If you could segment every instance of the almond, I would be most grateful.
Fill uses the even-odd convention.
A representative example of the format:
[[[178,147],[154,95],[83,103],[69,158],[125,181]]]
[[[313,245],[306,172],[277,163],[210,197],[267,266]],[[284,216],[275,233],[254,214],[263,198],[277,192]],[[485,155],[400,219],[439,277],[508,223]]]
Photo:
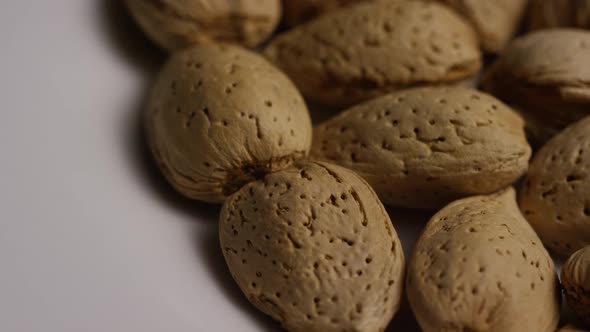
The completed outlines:
[[[432,217],[415,246],[408,268],[406,287],[410,305],[423,331],[489,331],[520,332],[524,331],[553,332],[557,327],[560,310],[558,284],[553,261],[537,236],[520,213],[516,203],[514,190],[510,188],[494,195],[472,197],[453,202]]]
[[[438,208],[455,199],[471,195],[491,193],[510,185],[526,172],[531,150],[525,138],[524,124],[521,118],[507,106],[489,95],[467,88],[417,88],[387,95],[354,107],[323,123],[314,130],[314,141],[311,154],[314,158],[335,163],[354,170],[370,183],[386,204],[414,208]]]
[[[561,269],[561,281],[565,292],[565,296],[568,304],[578,316],[581,319],[587,324],[590,324],[590,246],[586,246],[571,255]]]
[[[492,66],[485,76],[483,82],[484,89],[493,94],[520,111],[527,121],[527,128],[534,145],[541,145],[566,126],[590,114],[590,31],[561,29],[538,31],[524,36],[513,42]]]
[[[590,0],[531,0],[529,7],[529,28],[532,30],[561,27],[574,27],[590,29]]]
[[[357,331],[361,332],[384,331],[400,304],[403,283],[404,259],[401,244],[386,212],[373,191],[361,178],[349,170],[325,163],[308,162],[268,175],[262,180],[249,183],[229,198],[223,206],[219,223],[221,247],[231,274],[243,292],[256,307],[280,322],[288,331]]]
[[[196,44],[208,43],[213,41],[235,43],[250,47],[254,47],[264,40],[274,31],[281,15],[281,9],[280,0],[217,0],[213,1],[201,0],[126,0],[127,7],[134,18],[147,35],[159,45],[170,51]]]
[[[532,161],[527,177],[520,194],[520,205],[523,212],[530,223],[535,229],[547,247],[562,255],[566,256],[585,246],[590,244],[590,116],[571,126],[553,138],[537,153]]]
[[[465,21],[451,10],[442,5],[420,1],[378,1],[355,5],[328,14],[276,37],[265,50],[267,57],[288,74],[306,98],[329,106],[344,107],[397,90],[418,85],[458,84],[476,75],[481,65],[481,57],[475,32]]]
[[[281,169],[306,156],[311,144],[311,120],[303,99],[288,78],[257,54],[237,47],[222,45],[211,45],[190,48],[174,54],[157,77],[145,114],[145,122],[148,143],[160,168],[170,183],[181,193],[190,198],[211,202],[222,202],[226,197],[248,182],[261,177],[268,172]]]

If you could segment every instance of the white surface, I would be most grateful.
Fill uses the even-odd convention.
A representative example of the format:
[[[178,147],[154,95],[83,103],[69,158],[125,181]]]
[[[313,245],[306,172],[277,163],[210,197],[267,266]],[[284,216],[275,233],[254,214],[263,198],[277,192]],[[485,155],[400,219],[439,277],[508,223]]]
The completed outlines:
[[[145,156],[140,138],[138,115],[146,89],[163,56],[146,42],[124,14],[120,0],[53,0],[49,1],[3,0],[0,4],[0,74],[1,117],[0,126],[0,331],[15,332],[221,331],[276,331],[279,327],[247,303],[229,276],[217,245],[216,222],[218,207],[190,202],[179,197],[162,181]],[[407,258],[420,225],[426,217],[406,213],[392,216],[403,241]],[[410,319],[406,309],[390,327],[397,331]]]
[[[2,43],[0,54],[0,101],[1,105],[0,142],[0,332],[155,331],[255,331],[274,328],[269,321],[250,308],[235,289],[227,275],[216,246],[215,207],[188,204],[173,194],[150,173],[138,147],[137,115],[144,90],[159,58],[144,53],[155,50],[132,39],[140,36],[119,12],[121,1],[54,0],[48,1],[4,0],[0,2],[0,35]]]

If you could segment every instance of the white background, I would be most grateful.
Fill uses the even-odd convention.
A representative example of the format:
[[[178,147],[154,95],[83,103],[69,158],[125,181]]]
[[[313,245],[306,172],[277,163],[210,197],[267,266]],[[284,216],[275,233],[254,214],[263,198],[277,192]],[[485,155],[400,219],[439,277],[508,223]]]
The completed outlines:
[[[164,56],[146,40],[125,14],[121,1],[115,0],[1,0],[0,6],[0,332],[15,332],[222,331],[275,331],[280,327],[248,305],[226,269],[217,242],[217,207],[188,201],[175,194],[153,168],[144,150],[138,119],[145,93]],[[428,216],[402,212],[391,214],[405,247],[407,258],[416,235]],[[391,325],[390,331],[413,331],[409,313],[405,308]]]

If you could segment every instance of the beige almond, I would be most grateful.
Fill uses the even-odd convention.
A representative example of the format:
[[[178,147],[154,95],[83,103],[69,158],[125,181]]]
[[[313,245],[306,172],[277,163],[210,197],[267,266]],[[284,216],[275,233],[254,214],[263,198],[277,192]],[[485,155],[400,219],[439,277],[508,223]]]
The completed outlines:
[[[523,212],[530,223],[535,229],[547,247],[562,255],[566,256],[585,246],[590,244],[590,116],[571,126],[548,142],[535,156],[531,163],[527,177],[520,194],[520,205]]]
[[[147,35],[163,48],[171,51],[196,44],[201,44],[215,41],[220,42],[237,43],[249,47],[254,47],[271,35],[277,25],[281,15],[281,4],[279,0],[131,0],[126,0],[127,7],[134,18]]]
[[[590,325],[590,246],[586,246],[570,256],[563,266],[561,272],[561,280],[565,293],[565,297],[569,307],[586,323]]]
[[[531,0],[529,7],[528,27],[532,30],[562,27],[574,27],[590,29],[590,0]]]
[[[499,52],[507,45],[517,31],[519,26],[527,4],[527,0],[473,0],[469,1],[461,0],[436,0],[450,6],[466,18],[473,24],[479,35],[482,44],[485,50],[492,52]]]
[[[279,170],[306,156],[310,148],[312,131],[310,117],[302,97],[288,78],[259,55],[238,47],[223,45],[211,45],[190,48],[174,54],[158,75],[148,102],[145,117],[145,123],[148,143],[160,168],[170,183],[181,193],[190,198],[211,202],[220,202],[247,182],[260,178],[269,172]]]
[[[441,87],[437,88],[419,88],[393,93],[351,108],[315,128],[311,156],[317,159],[332,162],[356,171],[370,183],[385,203],[409,208],[438,208],[455,199],[471,195],[491,193],[510,185],[526,172],[531,150],[525,138],[524,123],[520,117],[508,107],[491,96],[471,89]]]
[[[481,57],[475,32],[465,21],[451,10],[442,5],[420,1],[405,1],[395,0],[363,3],[330,13],[276,37],[265,50],[267,57],[286,72],[293,80],[305,97],[322,104],[339,107],[347,106],[397,90],[418,85],[457,84],[476,75],[481,65]]]
[[[537,31],[519,38],[506,49],[486,74],[483,81],[484,89],[511,105],[520,111],[527,121],[527,129],[535,145],[541,145],[566,126],[590,114],[590,31],[562,29]]]
[[[528,0],[496,0],[492,1],[484,0],[469,1],[461,0],[429,0],[446,4],[470,21],[475,28],[485,51],[496,52],[502,50],[514,35],[518,28]],[[293,26],[342,7],[371,0],[284,0],[284,18],[288,25]],[[561,0],[555,0],[550,2],[568,2]],[[544,3],[544,0],[540,0],[539,3]]]
[[[399,239],[384,208],[369,185],[353,172],[340,167],[324,163],[307,162],[268,175],[261,180],[249,183],[229,198],[224,204],[219,221],[219,236],[226,262],[234,279],[252,304],[281,323],[287,330],[297,332],[331,332],[350,331],[367,332],[384,331],[400,304],[403,283],[404,257]]]
[[[494,195],[472,197],[453,202],[431,218],[415,246],[413,254],[408,266],[406,289],[410,304],[423,332],[483,331],[521,332],[526,331],[555,332],[559,319],[561,294],[558,290],[558,282],[552,259],[537,236],[520,213],[516,203],[514,190],[510,188]]]

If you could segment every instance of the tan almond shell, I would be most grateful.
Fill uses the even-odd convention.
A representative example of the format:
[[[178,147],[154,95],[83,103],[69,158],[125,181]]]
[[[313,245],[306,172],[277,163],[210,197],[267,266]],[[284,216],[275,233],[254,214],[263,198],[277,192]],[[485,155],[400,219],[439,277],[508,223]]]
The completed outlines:
[[[585,246],[590,244],[590,116],[563,131],[547,143],[535,156],[531,163],[530,168],[519,197],[520,206],[527,219],[539,235],[547,247],[560,254],[566,256]]]
[[[531,0],[529,5],[528,14],[528,28],[533,30],[562,27],[574,27],[590,29],[590,0]]]
[[[501,51],[509,42],[517,31],[519,26],[527,4],[527,0],[473,0],[469,1],[461,0],[436,0],[447,4],[456,10],[469,20],[473,24],[479,35],[482,45],[486,51],[495,52]]]
[[[555,332],[559,319],[560,309],[558,283],[552,260],[539,239],[518,210],[514,189],[510,188],[499,193],[488,196],[476,196],[453,202],[432,217],[416,244],[408,267],[406,290],[411,307],[423,331],[427,332],[456,331]]]
[[[504,48],[514,35],[518,28],[525,10],[527,1],[523,0],[468,1],[460,0],[429,0],[432,1],[437,1],[448,5],[470,21],[476,29],[485,50],[492,52],[497,52]],[[294,26],[326,13],[348,5],[369,1],[370,0],[284,0],[284,18],[288,26]]]
[[[465,21],[451,10],[442,5],[420,1],[405,1],[396,0],[363,3],[330,13],[276,37],[265,49],[266,56],[290,76],[303,94],[312,101],[331,106],[344,107],[397,90],[418,85],[456,84],[475,75],[481,67],[481,57],[475,32]]]
[[[288,166],[292,161],[305,157],[310,149],[312,129],[310,117],[302,97],[288,78],[259,55],[238,47],[223,45],[196,46],[175,53],[158,75],[149,99],[145,115],[145,124],[148,143],[160,168],[170,183],[181,193],[190,198],[211,202],[220,202],[242,185],[265,174]]]
[[[527,121],[528,129],[535,144],[542,144],[568,125],[590,114],[590,31],[567,29],[554,29],[535,32],[519,38],[508,47],[485,75],[483,81],[484,89],[520,110]]]
[[[387,95],[351,108],[315,128],[311,156],[316,159],[332,162],[353,170],[369,182],[386,204],[412,208],[439,208],[453,200],[470,195],[491,193],[510,185],[526,172],[531,151],[525,137],[524,124],[521,118],[508,107],[491,96],[471,89],[440,87],[436,88],[416,88]]]
[[[561,279],[562,285],[565,291],[565,295],[568,305],[586,324],[590,324],[590,246],[586,246],[571,255],[561,269]]]
[[[262,180],[249,183],[229,198],[223,206],[219,223],[221,247],[232,276],[252,304],[281,323],[287,330],[296,332],[383,331],[399,307],[403,283],[404,257],[399,239],[384,208],[369,185],[351,171],[327,163],[307,162],[268,175]]]
[[[147,35],[163,48],[172,51],[196,44],[208,43],[214,41],[240,44],[249,47],[254,47],[271,35],[278,23],[281,15],[281,5],[280,0],[217,0],[213,1],[201,0],[125,0],[130,13]]]

